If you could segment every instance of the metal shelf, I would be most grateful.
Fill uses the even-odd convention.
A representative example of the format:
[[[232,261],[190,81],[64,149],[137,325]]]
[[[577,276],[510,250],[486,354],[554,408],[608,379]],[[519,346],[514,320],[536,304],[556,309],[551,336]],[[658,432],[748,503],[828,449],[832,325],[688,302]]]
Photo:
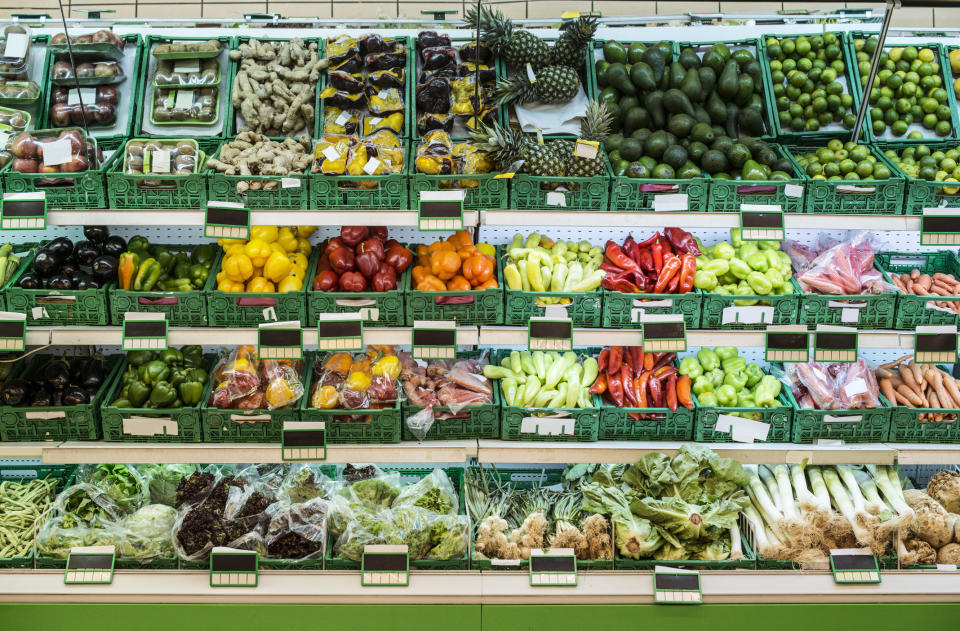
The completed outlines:
[[[322,226],[359,225],[379,225],[391,227],[408,226],[418,226],[418,214],[416,210],[377,210],[251,210],[251,225],[315,225]],[[152,210],[56,210],[47,212],[47,224],[57,226],[105,225],[118,226],[204,226],[204,210],[156,209]],[[475,211],[464,211],[464,226],[477,226],[479,212]]]
[[[111,585],[63,585],[63,571],[33,570],[0,570],[0,602],[145,603],[236,603],[429,604],[653,604],[653,572],[580,572],[576,588],[531,587],[528,572],[495,571],[490,573],[472,572],[411,571],[408,587],[361,587],[359,572],[331,571],[262,571],[257,588],[210,587],[208,571],[116,571]],[[831,572],[776,572],[739,570],[701,572],[703,603],[827,603],[956,602],[960,596],[960,582],[956,570],[884,571],[882,583],[835,585]]]

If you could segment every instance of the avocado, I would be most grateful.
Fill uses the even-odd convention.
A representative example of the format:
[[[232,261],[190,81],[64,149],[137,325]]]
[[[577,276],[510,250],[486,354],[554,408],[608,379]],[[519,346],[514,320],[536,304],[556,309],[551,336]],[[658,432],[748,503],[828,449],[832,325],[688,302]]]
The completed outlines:
[[[792,174],[781,170],[774,170],[770,175],[769,179],[775,181],[789,181],[793,177]]]
[[[703,176],[701,170],[694,163],[687,161],[684,165],[676,170],[676,177],[680,179],[690,179]]]
[[[768,147],[760,150],[757,154],[757,160],[760,164],[764,165],[769,166],[775,163],[777,159],[776,153]]]
[[[762,78],[762,71],[759,62],[752,58],[748,63],[742,66],[741,71],[751,76],[756,84],[760,85]]]
[[[616,103],[620,98],[618,91],[612,86],[608,85],[601,90],[596,99],[601,103]]]
[[[650,117],[648,111],[641,107],[634,107],[633,109],[627,110],[624,116],[623,127],[623,132],[628,134],[639,128],[648,127],[650,123]]]
[[[677,62],[672,62],[669,71],[669,88],[681,88],[687,71]]]
[[[716,83],[717,74],[712,68],[704,66],[697,70],[702,90],[705,95],[712,93],[714,90]]]
[[[636,94],[636,89],[630,79],[626,66],[619,63],[612,63],[607,69],[605,76],[608,85],[616,89],[620,94],[627,95]]]
[[[631,178],[648,179],[651,175],[650,171],[644,163],[636,162],[631,162],[627,168],[625,175]]]
[[[665,125],[665,114],[663,101],[664,99],[664,93],[658,90],[656,90],[646,95],[644,100],[644,104],[650,116],[652,123],[652,128],[660,129]]]
[[[693,69],[700,68],[702,64],[701,60],[692,47],[686,47],[681,52],[678,58],[678,62],[686,69]]]
[[[625,138],[621,144],[619,150],[621,158],[631,162],[641,157],[644,152],[644,143],[634,138]]]
[[[746,180],[762,180],[766,179],[766,174],[757,162],[751,159],[746,161],[742,166],[741,175],[741,179]]]
[[[754,82],[752,77],[747,74],[740,74],[737,79],[737,92],[734,101],[739,107],[745,107],[750,104],[754,90]]]
[[[632,42],[627,49],[627,63],[631,64],[641,60],[646,47],[642,42]]]
[[[690,159],[699,163],[703,155],[708,150],[708,146],[704,143],[700,141],[692,141],[687,150]]]
[[[718,125],[713,125],[712,128],[716,137],[727,137],[726,135],[727,131],[725,127]]]
[[[617,128],[622,127],[624,116],[624,110],[616,103],[607,103],[607,109],[611,116],[613,121],[613,128]]]
[[[739,111],[738,122],[740,128],[744,134],[752,136],[759,136],[763,134],[764,128],[762,114],[756,108],[748,107]]]
[[[611,160],[611,167],[615,176],[619,177],[621,176],[625,176],[630,163],[625,160],[619,159],[615,161]]]
[[[625,139],[621,134],[612,134],[605,139],[603,143],[606,150],[610,153],[618,151]]]
[[[691,116],[682,113],[671,116],[668,122],[667,129],[672,133],[679,138],[684,138],[688,136],[696,123],[695,119]]]
[[[710,146],[711,150],[719,151],[725,155],[730,151],[735,143],[732,139],[726,136],[718,136]]]
[[[669,165],[675,169],[678,169],[684,165],[688,160],[688,153],[681,145],[674,145],[667,148],[664,152],[662,158],[663,162]]]
[[[701,168],[711,174],[726,171],[729,165],[726,156],[720,151],[713,149],[711,149],[704,154],[701,160]]]
[[[717,52],[711,49],[704,54],[702,60],[702,64],[707,67],[711,67],[718,76],[722,72],[725,62],[724,58]]]
[[[727,114],[726,127],[725,131],[727,136],[734,138],[738,137],[738,121],[739,109],[735,103],[727,103]]]
[[[666,131],[659,130],[652,133],[647,139],[644,144],[644,154],[653,158],[659,160],[667,148],[671,144]]]
[[[673,43],[668,41],[661,40],[654,45],[660,49],[665,59],[671,59],[673,54]]]
[[[705,123],[709,126],[712,122],[709,114],[703,106],[699,104],[694,105],[694,117],[697,122]]]
[[[744,67],[743,66],[751,61],[755,61],[753,54],[749,50],[743,49],[738,49],[730,53],[730,58],[737,62],[738,66]]]
[[[752,160],[752,155],[750,150],[746,145],[739,143],[735,143],[726,154],[729,161],[734,168],[740,168],[747,162]]]
[[[659,84],[663,77],[666,64],[667,56],[665,56],[661,49],[656,46],[652,46],[647,48],[642,57],[642,61],[648,65],[652,69],[655,83]]]
[[[727,44],[721,43],[717,43],[712,45],[710,50],[718,52],[725,62],[731,58],[731,51]]]
[[[650,156],[642,156],[638,161],[646,167],[648,171],[652,171],[656,167],[657,163],[656,159]]]
[[[634,86],[639,90],[650,91],[657,89],[657,85],[659,80],[654,78],[654,70],[646,63],[642,61],[633,64],[631,68],[629,77]]]
[[[693,128],[690,133],[690,136],[693,140],[708,144],[712,143],[715,139],[715,135],[710,125],[699,121]]]
[[[699,72],[688,72],[685,77],[682,85],[680,89],[690,100],[690,101],[699,103],[705,101],[705,96],[699,78]]]
[[[640,105],[640,101],[638,97],[634,95],[629,95],[623,97],[619,99],[618,104],[621,109],[625,112],[630,110]]]
[[[695,114],[690,100],[685,93],[676,89],[670,89],[665,92],[663,98],[663,105],[665,110],[672,113],[685,113],[691,116]]]
[[[771,166],[774,172],[781,172],[785,174],[789,177],[792,177],[794,170],[792,163],[786,158],[778,158]]]
[[[603,47],[603,56],[604,60],[610,63],[619,63],[624,64],[627,60],[627,51],[622,44],[614,40],[608,40]]]
[[[604,60],[598,60],[595,65],[595,72],[597,80],[598,86],[603,87],[607,86],[606,72],[610,65],[610,63]]]
[[[762,115],[764,108],[764,104],[762,95],[754,92],[748,105],[748,107],[755,109]]]
[[[652,132],[648,127],[644,127],[639,129],[635,130],[630,134],[630,138],[636,139],[641,142],[645,142]]]
[[[674,168],[667,164],[661,163],[654,168],[652,172],[653,178],[660,179],[675,179],[675,172]]]
[[[726,62],[720,75],[717,82],[716,89],[717,93],[724,101],[728,103],[734,99],[738,92],[738,76],[736,62],[732,61]],[[608,80],[610,71],[608,69]],[[615,85],[611,80],[611,85]]]

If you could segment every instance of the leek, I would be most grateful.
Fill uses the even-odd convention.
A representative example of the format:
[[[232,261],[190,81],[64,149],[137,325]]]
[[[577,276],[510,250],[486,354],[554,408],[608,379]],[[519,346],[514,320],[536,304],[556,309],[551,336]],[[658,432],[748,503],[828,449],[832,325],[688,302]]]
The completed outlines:
[[[828,490],[836,505],[838,510],[849,523],[858,542],[866,546],[871,541],[871,533],[857,522],[857,515],[851,498],[840,479],[836,470],[832,468],[825,468],[822,472],[823,478]]]
[[[866,472],[860,469],[855,469],[853,474],[867,502],[866,508],[869,513],[877,516],[882,521],[887,521],[893,516],[893,512],[878,494],[877,487],[871,476]]]
[[[785,508],[781,504],[781,499],[778,486],[775,478],[770,469],[763,465],[759,465],[757,469],[760,478],[765,486],[771,499],[778,512],[783,513]]]
[[[905,501],[900,484],[899,478],[891,467],[880,467],[868,466],[868,470],[873,474],[874,480],[878,488],[894,511],[900,515],[906,517],[911,521],[915,516],[915,512]]]
[[[772,557],[778,553],[780,546],[779,542],[773,533],[768,531],[760,515],[752,502],[744,508],[742,512],[745,518],[750,525],[753,532],[755,541],[757,548],[763,556]]]
[[[848,465],[838,465],[836,469],[844,483],[853,502],[854,509],[856,514],[867,514],[866,501],[854,475],[852,467]]]
[[[810,481],[810,487],[813,494],[816,499],[816,505],[826,512],[831,512],[831,505],[830,496],[819,467],[808,467],[806,471]]]
[[[763,484],[755,471],[751,469],[746,469],[749,477],[748,493],[767,523],[781,541],[787,540],[778,526],[783,517],[782,513],[777,509],[766,488]]]
[[[804,473],[804,464],[796,465],[791,465],[790,474],[798,503],[802,511],[817,510],[829,510],[829,501],[828,499],[826,507],[821,506],[818,498],[809,491]]]
[[[742,550],[742,546],[740,532],[738,524],[735,521],[731,526],[729,530],[731,540],[731,544],[728,559],[731,560],[738,560],[744,558]]]
[[[797,520],[799,516],[795,508],[793,490],[791,486],[789,472],[787,466],[782,464],[774,466],[774,473],[780,498],[780,503],[785,519],[790,520]]]

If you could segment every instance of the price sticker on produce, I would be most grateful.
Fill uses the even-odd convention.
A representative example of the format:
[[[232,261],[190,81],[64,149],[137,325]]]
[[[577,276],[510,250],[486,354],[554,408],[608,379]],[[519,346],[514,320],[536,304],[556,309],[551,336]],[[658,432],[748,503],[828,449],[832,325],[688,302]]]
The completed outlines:
[[[64,575],[64,584],[68,585],[89,584],[109,584],[113,582],[115,559],[115,546],[102,546],[74,547],[70,549]]]
[[[455,321],[414,321],[411,336],[412,356],[417,359],[429,360],[434,359],[452,359],[456,358],[457,333]]]
[[[843,549],[830,549],[830,567],[836,583],[841,584],[858,584],[881,583],[880,571],[876,557],[868,548],[847,548]]]
[[[858,353],[858,332],[855,328],[826,325],[818,325],[814,335],[814,361],[832,363],[852,363],[857,361]]]
[[[10,312],[0,312],[0,350],[5,351],[16,351],[21,352],[25,350],[26,317],[26,313]]]
[[[124,351],[145,350],[162,350],[168,348],[168,325],[165,312],[125,312],[123,318],[121,347]]]
[[[919,364],[955,364],[958,360],[958,329],[956,325],[948,326],[917,326],[915,330],[914,353],[915,362]]]
[[[361,566],[361,586],[396,586],[400,587],[409,585],[409,551],[407,545],[364,545]]]
[[[261,359],[284,360],[298,360],[303,358],[303,331],[299,321],[284,321],[276,322],[260,323],[258,327],[258,354]]]
[[[533,587],[576,587],[578,583],[577,560],[573,548],[551,548],[550,550],[532,549],[530,553],[529,566],[529,584]]]
[[[210,554],[210,587],[258,587],[258,552],[222,547],[214,547]]]
[[[781,206],[777,205],[741,204],[740,215],[741,238],[745,241],[782,241],[785,237],[784,215]]]
[[[687,347],[685,325],[683,314],[645,314],[641,319],[643,335],[643,348],[645,352],[681,352],[686,351]]]
[[[209,238],[220,239],[234,239],[245,240],[249,239],[250,229],[250,212],[241,203],[227,202],[208,202],[206,210],[204,235]]]
[[[545,316],[536,316],[530,318],[528,322],[528,350],[533,351],[557,351],[562,352],[572,350],[573,346],[573,327],[572,320],[568,318],[560,318]]]
[[[317,350],[342,351],[362,350],[364,346],[364,324],[361,312],[354,313],[323,313],[318,315],[317,330]]]
[[[24,193],[4,193],[0,205],[0,229],[7,230],[46,230],[46,192],[26,192]]]
[[[694,605],[702,603],[702,591],[699,571],[661,566],[655,566],[653,578],[654,602],[658,604],[681,605]]]
[[[326,460],[325,422],[305,421],[285,421],[282,429],[281,452],[282,460],[286,462],[320,461]]]
[[[418,228],[422,231],[455,231],[462,230],[464,225],[463,212],[463,204],[466,191],[462,190],[446,190],[444,191],[421,191],[419,195],[418,216]]]
[[[946,245],[953,246],[960,245],[960,211],[956,208],[923,208],[921,222],[921,245],[940,246]]]
[[[765,359],[769,362],[798,363],[805,363],[809,361],[810,349],[810,335],[805,325],[783,325],[781,326],[768,326],[765,333]]]

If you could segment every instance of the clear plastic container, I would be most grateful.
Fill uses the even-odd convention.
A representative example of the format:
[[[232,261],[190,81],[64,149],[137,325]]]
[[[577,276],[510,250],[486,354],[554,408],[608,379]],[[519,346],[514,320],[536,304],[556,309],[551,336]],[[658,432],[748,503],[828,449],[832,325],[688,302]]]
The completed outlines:
[[[18,24],[12,24],[6,26],[0,39],[0,77],[21,78],[27,69],[31,44],[31,33],[28,27]]]

